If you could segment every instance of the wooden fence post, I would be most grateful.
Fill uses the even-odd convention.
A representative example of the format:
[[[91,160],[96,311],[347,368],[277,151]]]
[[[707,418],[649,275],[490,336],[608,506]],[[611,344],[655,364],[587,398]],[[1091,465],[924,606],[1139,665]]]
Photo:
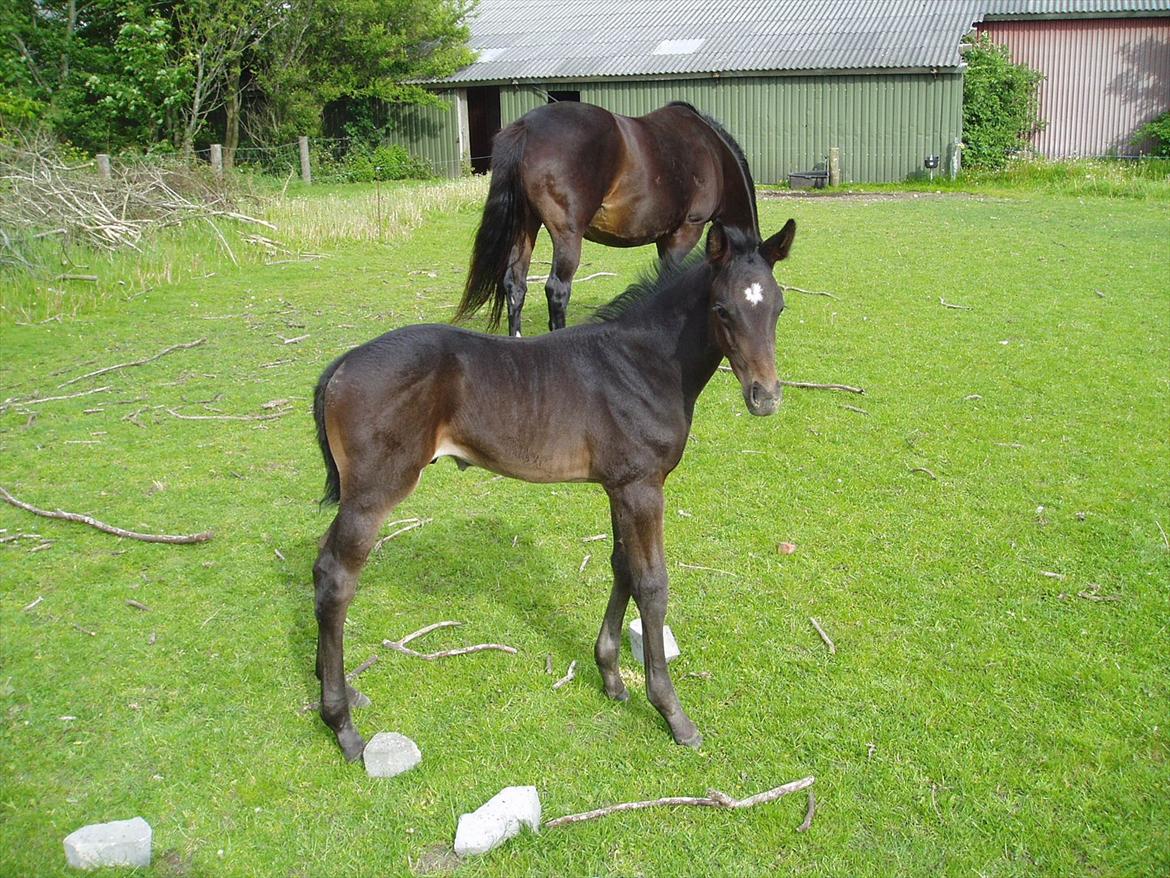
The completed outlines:
[[[299,146],[301,172],[302,178],[305,184],[311,184],[312,180],[309,153],[308,136],[301,136],[298,138]]]
[[[210,162],[213,170],[217,176],[222,177],[224,168],[223,161],[222,144],[211,144],[210,149]]]
[[[956,179],[961,169],[961,160],[962,144],[961,139],[955,137],[950,146],[948,159],[949,175],[950,179]]]
[[[829,152],[828,171],[828,185],[831,187],[839,186],[841,181],[840,176],[840,147],[831,147]]]
[[[111,179],[111,169],[110,156],[107,154],[98,154],[95,156],[100,178],[106,180]]]

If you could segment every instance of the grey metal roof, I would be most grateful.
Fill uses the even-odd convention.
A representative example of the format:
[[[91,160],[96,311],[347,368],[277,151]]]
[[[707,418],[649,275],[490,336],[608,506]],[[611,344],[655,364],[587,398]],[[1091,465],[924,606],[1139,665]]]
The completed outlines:
[[[960,65],[959,42],[980,17],[987,0],[693,0],[481,0],[471,20],[471,46],[481,54],[479,60],[443,81],[464,83],[517,80],[826,70],[955,68]]]
[[[985,15],[990,18],[1087,16],[1101,16],[1116,15],[1120,16],[1157,14],[1170,15],[1170,0],[985,0]]]

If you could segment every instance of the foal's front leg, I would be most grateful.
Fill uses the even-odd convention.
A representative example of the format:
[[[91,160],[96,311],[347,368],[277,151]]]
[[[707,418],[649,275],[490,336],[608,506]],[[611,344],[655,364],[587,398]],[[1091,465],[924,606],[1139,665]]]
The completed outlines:
[[[595,646],[595,659],[601,674],[606,694],[611,698],[621,701],[628,700],[629,694],[619,671],[619,660],[623,621],[631,594],[631,581],[627,559],[615,516],[613,523],[614,546],[611,561],[614,577],[614,582],[602,625]]]
[[[663,635],[668,595],[668,577],[664,557],[663,519],[664,501],[661,482],[633,484],[609,489],[612,513],[620,539],[629,573],[631,593],[640,610],[643,629],[643,647],[648,698],[666,720],[677,743],[698,748],[703,740],[696,726],[682,708],[667,668]]]

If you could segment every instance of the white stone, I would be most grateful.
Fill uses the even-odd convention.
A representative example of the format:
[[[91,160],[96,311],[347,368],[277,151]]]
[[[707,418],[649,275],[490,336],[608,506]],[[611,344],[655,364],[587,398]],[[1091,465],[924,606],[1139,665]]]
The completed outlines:
[[[636,661],[644,666],[642,619],[632,620],[628,628],[628,634],[631,650]],[[680,651],[669,625],[663,625],[663,636],[666,662],[669,663],[680,655]]]
[[[527,826],[538,833],[541,819],[541,807],[536,786],[507,787],[475,811],[461,816],[458,823],[454,847],[457,854],[463,856],[485,853],[519,833],[522,827]]]
[[[421,762],[422,754],[415,742],[406,736],[396,733],[379,732],[370,739],[363,752],[363,759],[368,775],[372,777],[392,777],[412,769]]]
[[[64,838],[65,852],[69,866],[82,869],[91,869],[108,866],[148,867],[151,862],[152,828],[142,817],[136,817],[132,819],[84,826]]]

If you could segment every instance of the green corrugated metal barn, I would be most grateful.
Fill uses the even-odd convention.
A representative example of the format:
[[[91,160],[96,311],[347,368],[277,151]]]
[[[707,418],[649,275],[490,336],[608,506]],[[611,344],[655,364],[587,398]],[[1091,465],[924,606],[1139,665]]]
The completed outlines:
[[[720,120],[743,146],[758,184],[781,183],[791,173],[823,168],[831,147],[840,148],[842,181],[895,181],[923,171],[926,156],[939,156],[941,169],[947,168],[962,130],[962,64],[959,44],[982,12],[979,0],[801,0],[782,2],[666,0],[570,0],[553,5],[541,0],[481,0],[470,22],[477,61],[448,79],[430,84],[446,101],[443,109],[412,109],[394,115],[394,128],[411,151],[428,159],[439,173],[456,175],[469,166],[485,171],[494,132],[549,100],[582,100],[628,115],[640,115],[673,100],[685,100]]]

